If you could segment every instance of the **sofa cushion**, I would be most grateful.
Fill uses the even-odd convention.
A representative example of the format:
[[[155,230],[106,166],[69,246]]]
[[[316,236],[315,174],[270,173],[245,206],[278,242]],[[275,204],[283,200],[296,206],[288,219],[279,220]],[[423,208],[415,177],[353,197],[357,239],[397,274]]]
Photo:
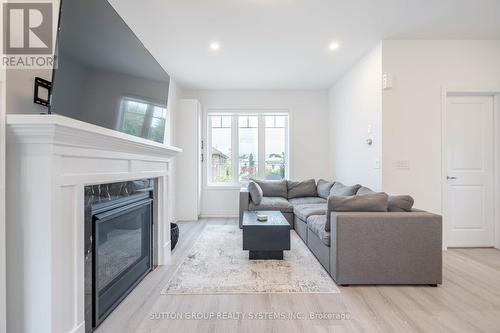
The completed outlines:
[[[347,186],[340,182],[335,182],[330,191],[329,195],[340,196],[354,196],[361,187],[362,186],[358,184],[350,186]]]
[[[330,232],[325,230],[326,220],[326,216],[324,215],[313,215],[308,217],[307,222],[308,229],[320,238],[323,243],[327,246],[330,246]]]
[[[317,204],[310,204],[298,205],[294,205],[293,211],[295,216],[299,218],[303,221],[306,222],[308,217],[314,215],[324,215],[326,214],[326,210],[327,204],[325,203],[321,203]]]
[[[288,193],[287,195],[288,199],[302,197],[317,197],[318,195],[316,187],[316,183],[314,179],[311,179],[303,181],[287,181],[287,187]]]
[[[294,212],[293,211],[293,206],[289,203],[287,199],[280,197],[268,197],[264,196],[260,204],[256,205],[251,201],[249,205],[249,210],[255,211],[258,210],[272,210],[290,213]]]
[[[253,181],[258,184],[261,188],[263,192],[263,196],[266,197],[278,197],[287,198],[287,181],[285,180],[261,180],[251,179],[251,181]]]
[[[375,193],[371,194],[345,197],[339,196],[330,196],[328,200],[327,219],[325,226],[326,231],[330,231],[330,214],[332,211],[351,212],[387,212],[388,206],[388,195],[385,193]]]
[[[356,194],[357,195],[363,195],[376,193],[376,192],[367,187],[363,186],[361,186],[358,190]]]
[[[258,205],[261,203],[263,195],[263,191],[262,190],[258,184],[252,181],[250,181],[248,185],[248,189],[250,196],[251,199],[254,204]]]
[[[391,212],[411,212],[414,203],[414,199],[411,196],[407,195],[400,195],[396,196],[389,196],[388,203],[388,211]]]
[[[293,206],[297,205],[312,204],[326,203],[327,202],[326,199],[325,199],[318,197],[301,197],[299,198],[293,198],[288,200]]]
[[[322,198],[327,199],[330,193],[330,191],[332,187],[334,184],[334,182],[330,182],[323,179],[319,179],[317,184],[317,188],[318,196]]]

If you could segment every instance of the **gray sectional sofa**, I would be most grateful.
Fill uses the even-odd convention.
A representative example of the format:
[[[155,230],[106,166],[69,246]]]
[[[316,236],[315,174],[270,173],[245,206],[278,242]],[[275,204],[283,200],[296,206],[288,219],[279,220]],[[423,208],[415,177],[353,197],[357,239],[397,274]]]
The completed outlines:
[[[240,229],[244,210],[280,210],[292,227],[336,282],[341,285],[396,284],[412,284],[437,285],[442,283],[442,221],[441,216],[411,208],[414,200],[408,196],[389,196],[384,193],[376,193],[360,185],[346,186],[339,182],[316,181],[312,179],[303,182],[285,181],[265,181],[253,180],[247,188],[242,188],[240,192]]]

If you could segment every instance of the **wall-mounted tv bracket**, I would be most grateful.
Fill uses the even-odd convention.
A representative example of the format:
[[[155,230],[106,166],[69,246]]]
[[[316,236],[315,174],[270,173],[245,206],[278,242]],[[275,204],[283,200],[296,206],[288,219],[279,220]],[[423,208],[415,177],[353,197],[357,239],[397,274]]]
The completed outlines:
[[[44,106],[48,107],[50,104],[51,89],[52,85],[51,82],[46,80],[39,77],[35,77],[34,90],[34,103]],[[46,89],[46,94],[47,98],[45,99],[41,97],[39,95],[42,89]]]

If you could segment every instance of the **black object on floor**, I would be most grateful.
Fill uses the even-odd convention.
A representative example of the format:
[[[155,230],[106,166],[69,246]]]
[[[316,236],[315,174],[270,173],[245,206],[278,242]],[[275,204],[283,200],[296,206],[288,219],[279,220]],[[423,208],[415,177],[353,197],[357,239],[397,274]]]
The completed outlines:
[[[249,251],[249,259],[252,260],[283,260],[283,251]]]
[[[175,247],[178,241],[179,235],[179,228],[177,224],[176,223],[172,223],[170,224],[171,232],[171,249],[172,251]]]

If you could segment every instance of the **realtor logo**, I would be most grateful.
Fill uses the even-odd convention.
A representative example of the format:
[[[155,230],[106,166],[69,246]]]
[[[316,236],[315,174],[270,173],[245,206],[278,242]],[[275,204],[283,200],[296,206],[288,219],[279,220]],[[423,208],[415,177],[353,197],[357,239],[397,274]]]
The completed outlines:
[[[3,49],[5,55],[43,55],[52,53],[53,23],[52,19],[53,12],[52,7],[52,3],[42,3],[3,3],[3,20],[4,24],[3,29],[4,33],[3,38]]]

